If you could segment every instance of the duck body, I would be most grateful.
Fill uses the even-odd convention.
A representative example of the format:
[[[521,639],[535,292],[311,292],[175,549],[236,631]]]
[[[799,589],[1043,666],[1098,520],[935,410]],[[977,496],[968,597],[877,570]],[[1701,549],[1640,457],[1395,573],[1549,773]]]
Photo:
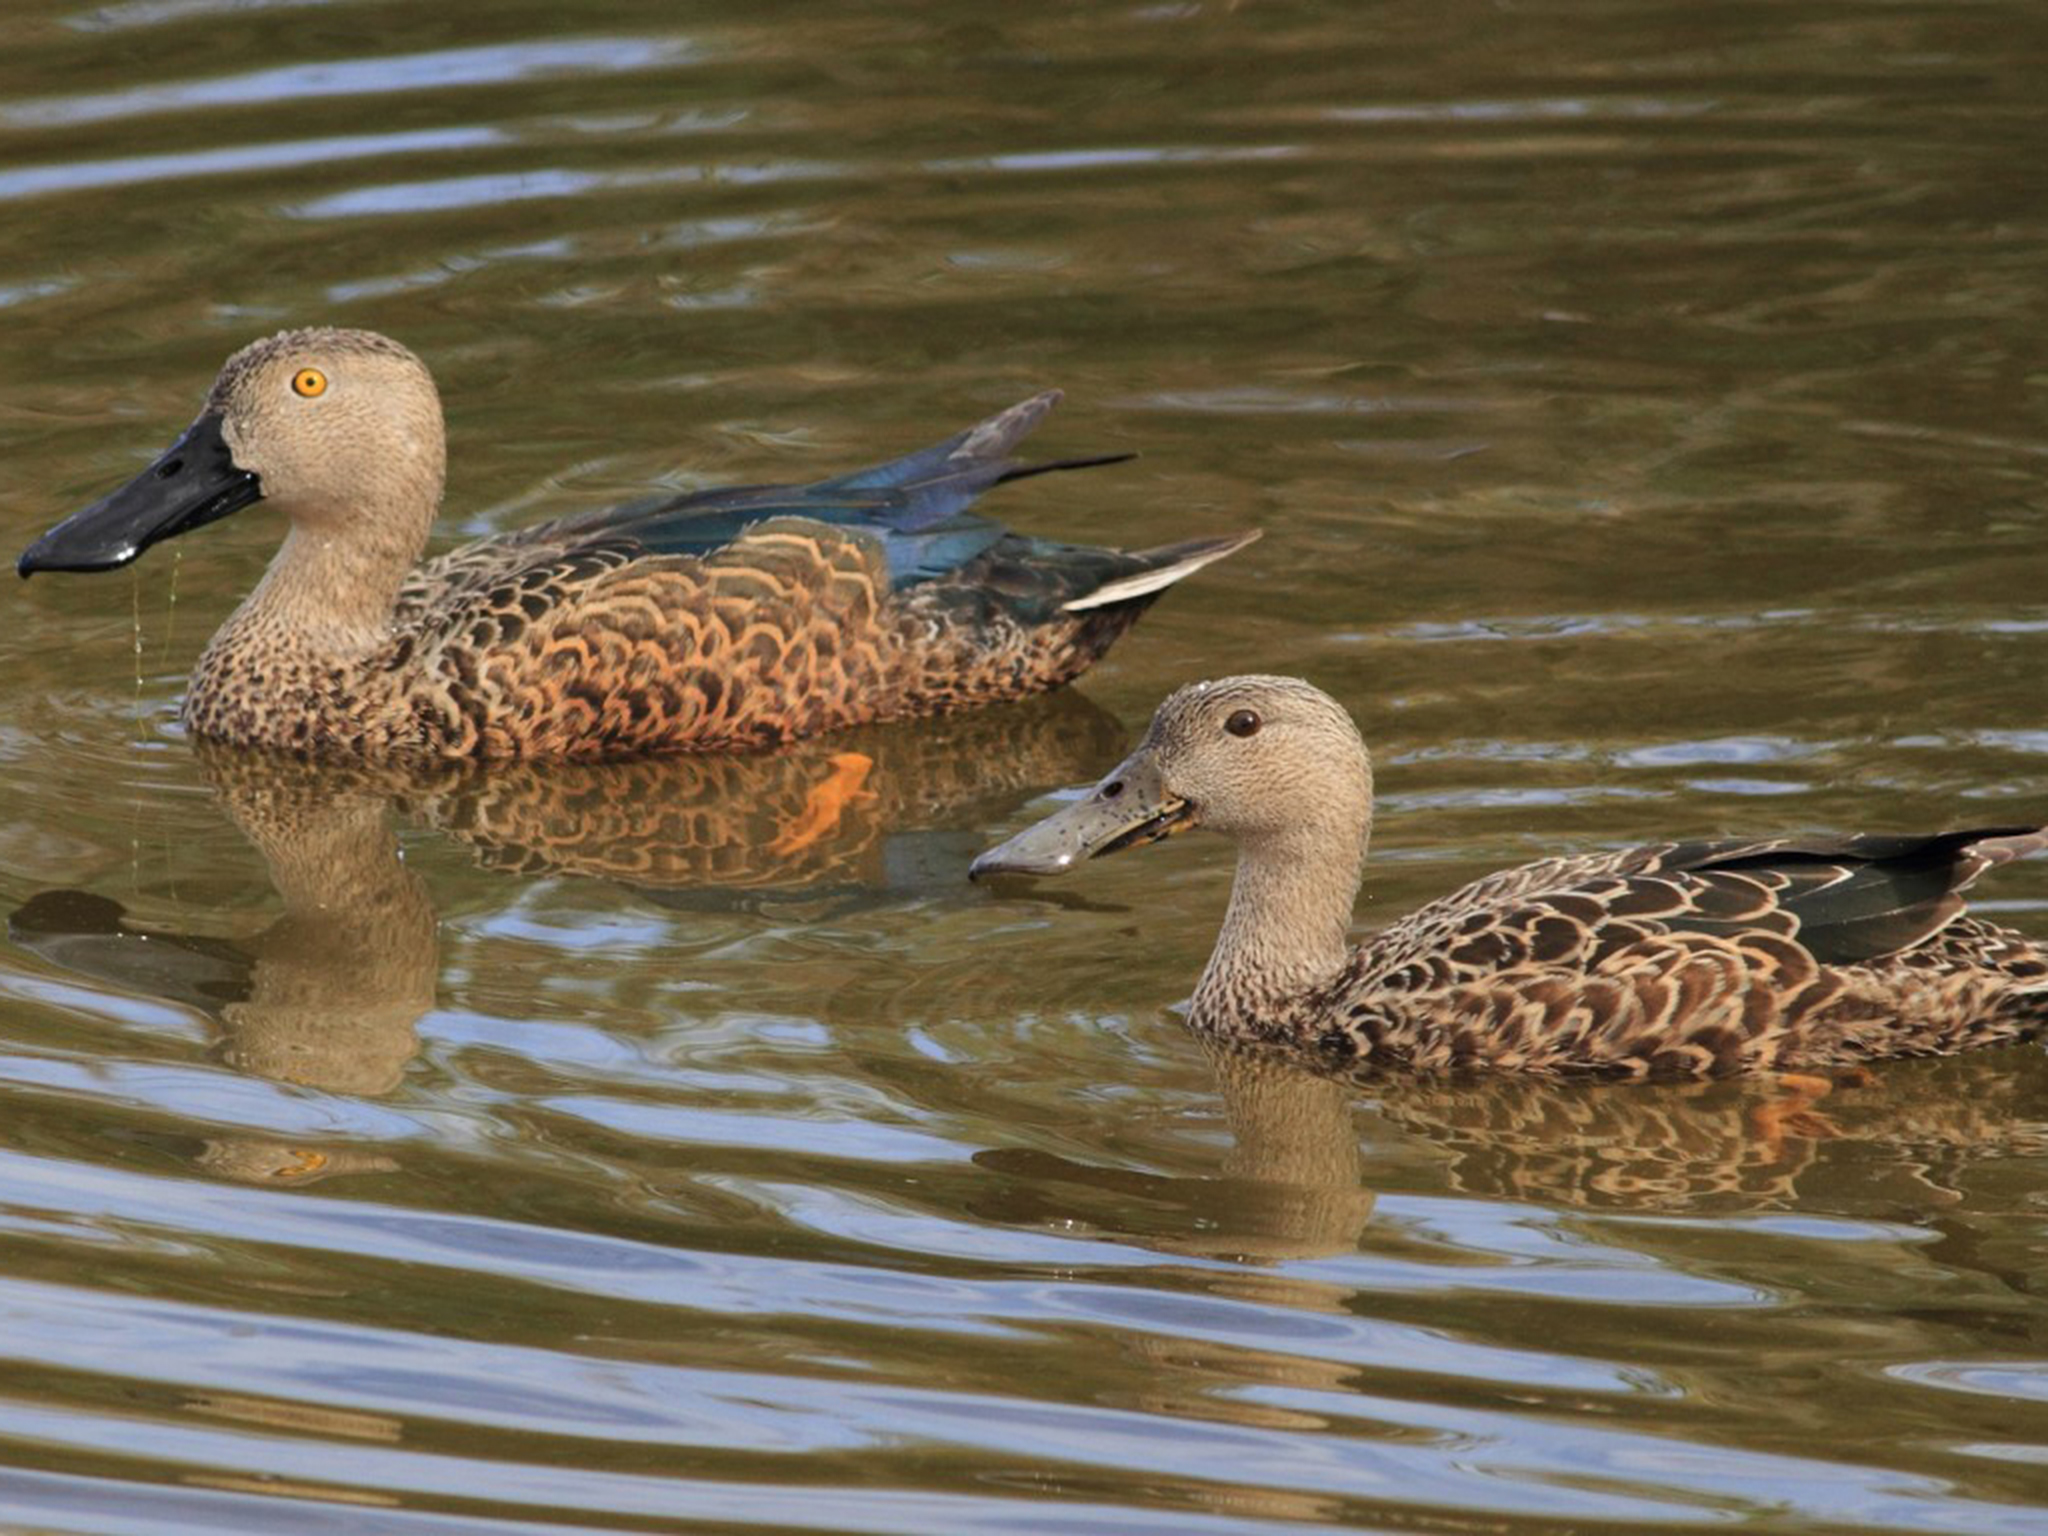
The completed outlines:
[[[1173,582],[1255,538],[1249,533],[1129,553],[1017,536],[969,509],[981,492],[1010,479],[1113,459],[1021,465],[1010,454],[1060,397],[1043,393],[927,450],[866,470],[805,485],[715,489],[559,519],[418,562],[441,497],[446,457],[439,401],[424,364],[398,344],[368,331],[297,330],[258,342],[229,360],[196,424],[131,485],[53,529],[21,556],[20,571],[109,569],[154,543],[260,501],[288,513],[286,540],[265,576],[202,653],[182,708],[187,728],[207,739],[324,755],[583,758],[759,748],[842,726],[973,706],[1057,687],[1083,671]]]
[[[1929,835],[1670,843],[1540,861],[1485,876],[1352,946],[1347,931],[1370,832],[1371,762],[1349,716],[1327,696],[1296,679],[1245,677],[1184,688],[1162,705],[1142,746],[1082,800],[977,859],[975,874],[1060,872],[1082,859],[1207,825],[1236,838],[1241,857],[1223,932],[1193,997],[1190,1025],[1207,1036],[1302,1045],[1335,1062],[1425,1070],[1476,1068],[1634,1078],[1718,1076],[1758,1070],[1822,1069],[2034,1039],[2048,1029],[2048,946],[1967,913],[1961,892],[1989,867],[2048,848],[2048,828],[2000,828]]]
[[[559,521],[460,548],[413,571],[400,589],[387,629],[359,656],[317,645],[286,613],[248,605],[211,641],[197,664],[181,714],[195,735],[237,744],[372,756],[596,758],[670,752],[762,749],[836,728],[993,703],[1055,688],[1079,675],[1137,620],[1156,593],[1070,611],[1063,604],[1181,556],[1063,546],[1006,533],[967,513],[948,534],[987,545],[961,564],[897,584],[886,525],[811,517],[785,493],[777,510],[741,522],[714,492],[637,520],[615,514]],[[1216,548],[1184,546],[1197,559]]]
[[[1663,844],[1525,865],[1485,878],[1424,907],[1360,945],[1336,977],[1289,1008],[1231,1011],[1227,979],[1210,988],[1210,1019],[1245,1018],[1255,1033],[1307,1039],[1332,1058],[1424,1069],[1475,1067],[1633,1077],[1719,1076],[1750,1071],[1842,1068],[1890,1057],[1935,1055],[2032,1038],[2048,1025],[2048,951],[2020,933],[1965,915],[1958,892],[1991,865],[2048,847],[2048,832],[2021,827],[1894,837]]]

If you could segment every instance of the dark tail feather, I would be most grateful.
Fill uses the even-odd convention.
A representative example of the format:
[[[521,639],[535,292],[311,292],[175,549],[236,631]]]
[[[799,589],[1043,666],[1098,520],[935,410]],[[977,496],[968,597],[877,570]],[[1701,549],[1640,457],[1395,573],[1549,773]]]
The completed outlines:
[[[1120,462],[1135,455],[1104,455],[1027,465],[1018,464],[1009,456],[1062,398],[1061,392],[1053,389],[1027,399],[938,444],[893,461],[806,486],[808,492],[827,497],[842,493],[884,491],[900,496],[901,504],[887,512],[888,525],[899,533],[914,533],[949,520],[994,485],[1039,474]]]
[[[2012,860],[2048,850],[2048,828],[1994,829],[1973,834],[1968,847],[1969,853],[1982,861],[1980,869],[1993,867]],[[1974,878],[1977,871],[1973,870],[1968,878]]]
[[[1962,893],[1989,867],[2048,847],[2048,832],[2036,828],[2002,827],[1924,835],[1866,834],[1809,843],[1784,841],[1699,860],[1701,870],[1777,870],[1793,882],[1778,895],[1779,904],[1799,919],[1798,941],[1824,963],[1851,964],[1906,950],[1929,940],[1965,911]],[[1687,920],[1685,927],[1708,927]]]
[[[1009,456],[1063,397],[1060,391],[1050,390],[1018,403],[937,444],[902,457],[816,483],[811,489],[822,491],[894,490],[977,472],[986,476],[982,486],[993,484],[1015,466]]]
[[[1192,573],[1247,546],[1262,535],[1257,529],[1231,535],[1186,541],[1133,553],[1128,557],[1145,563],[1139,571],[1109,580],[1091,592],[1062,604],[1064,611],[1086,611],[1152,597]]]
[[[1023,465],[1006,468],[997,478],[996,483],[1006,483],[1048,473],[1107,466],[1132,461],[1141,456],[1134,451],[1111,454],[1074,458]]]

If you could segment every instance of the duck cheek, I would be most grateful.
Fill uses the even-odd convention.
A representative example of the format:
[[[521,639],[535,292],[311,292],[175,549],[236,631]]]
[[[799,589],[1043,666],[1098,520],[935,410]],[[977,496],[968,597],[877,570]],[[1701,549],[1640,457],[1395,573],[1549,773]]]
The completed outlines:
[[[293,525],[323,531],[331,531],[347,518],[355,500],[347,488],[333,485],[330,477],[307,474],[303,467],[286,459],[262,471],[268,501],[273,510],[285,514]]]
[[[1237,840],[1269,838],[1298,830],[1301,823],[1298,805],[1293,809],[1277,803],[1270,787],[1239,789],[1220,801],[1194,801],[1199,810],[1192,824]]]

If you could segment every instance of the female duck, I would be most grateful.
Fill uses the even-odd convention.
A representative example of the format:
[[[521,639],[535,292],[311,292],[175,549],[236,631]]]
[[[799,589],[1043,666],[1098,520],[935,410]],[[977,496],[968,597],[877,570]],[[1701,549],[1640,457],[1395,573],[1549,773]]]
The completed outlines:
[[[934,447],[885,465],[804,486],[747,487],[668,497],[568,518],[469,545],[416,568],[442,494],[446,453],[440,401],[425,365],[400,344],[365,330],[289,330],[243,349],[226,363],[197,422],[135,481],[44,534],[20,557],[19,572],[109,570],[169,538],[261,501],[288,517],[286,540],[263,579],[205,649],[185,698],[184,721],[196,734],[233,743],[382,757],[588,757],[758,747],[857,722],[931,713],[1051,689],[1085,670],[1168,585],[1255,538],[1251,533],[1129,553],[1017,537],[966,509],[981,492],[1008,479],[1112,459],[1021,465],[1008,456],[1059,398],[1044,393]]]
[[[1960,893],[1986,868],[2048,847],[2048,828],[1998,829],[1913,837],[1670,843],[1540,861],[1490,875],[1399,920],[1353,949],[1346,932],[1363,867],[1373,805],[1370,760],[1352,720],[1331,698],[1297,679],[1250,676],[1184,687],[1161,705],[1140,748],[1082,800],[979,857],[971,873],[1057,874],[1081,860],[1205,825],[1238,841],[1239,865],[1223,931],[1194,996],[1191,1024],[1209,1034],[1310,1044],[1339,1060],[1433,1069],[1470,1066],[1637,1077],[1716,1075],[1762,1069],[1846,1066],[1885,1057],[1940,1054],[2032,1037],[2048,1025],[2048,947],[1965,913]]]

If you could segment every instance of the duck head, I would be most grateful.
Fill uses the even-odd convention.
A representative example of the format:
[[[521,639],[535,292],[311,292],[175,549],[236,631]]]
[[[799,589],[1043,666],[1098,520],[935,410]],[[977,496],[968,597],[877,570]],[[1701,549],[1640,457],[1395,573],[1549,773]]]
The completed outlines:
[[[109,570],[131,562],[151,545],[208,524],[261,501],[288,513],[294,529],[325,539],[358,537],[372,512],[391,525],[372,531],[379,542],[409,543],[416,556],[438,505],[446,466],[441,407],[429,372],[413,353],[390,339],[367,331],[320,328],[282,332],[238,351],[223,367],[198,418],[151,466],[122,488],[69,517],[36,540],[18,559],[18,572]]]
[[[1361,854],[1371,812],[1372,781],[1368,753],[1350,716],[1329,696],[1298,678],[1242,676],[1182,687],[1160,706],[1140,747],[1081,799],[975,859],[969,878],[998,874],[1061,874],[1086,859],[1160,840],[1192,827],[1207,827],[1248,846],[1335,846]]]

